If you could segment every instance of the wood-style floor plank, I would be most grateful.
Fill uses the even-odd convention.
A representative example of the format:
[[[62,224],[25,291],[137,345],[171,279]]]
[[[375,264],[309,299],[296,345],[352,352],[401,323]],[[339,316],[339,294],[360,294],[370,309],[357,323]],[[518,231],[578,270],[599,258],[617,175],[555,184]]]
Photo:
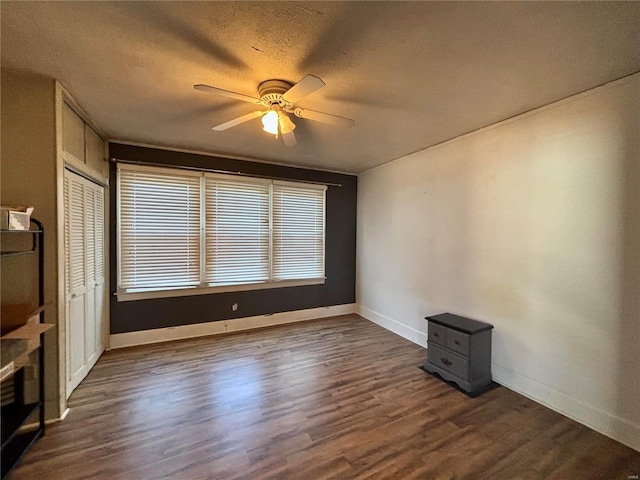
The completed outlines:
[[[425,350],[357,316],[349,315],[268,329],[106,352],[68,401],[71,411],[65,421],[52,425],[10,476],[10,480],[146,480],[169,479],[189,480],[336,479],[624,479],[640,474],[640,454],[501,386],[473,400],[417,368],[427,360]]]

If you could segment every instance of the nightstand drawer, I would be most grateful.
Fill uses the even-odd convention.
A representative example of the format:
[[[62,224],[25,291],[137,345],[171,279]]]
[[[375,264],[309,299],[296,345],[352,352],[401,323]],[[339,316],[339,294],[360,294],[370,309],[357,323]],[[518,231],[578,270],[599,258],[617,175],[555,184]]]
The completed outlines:
[[[428,362],[445,370],[461,378],[467,380],[469,371],[468,366],[468,358],[461,356],[457,354],[441,348],[431,343],[428,348]]]
[[[446,347],[446,340],[447,328],[437,324],[430,322],[428,325],[428,340],[429,344],[436,343]]]
[[[452,329],[447,329],[446,336],[446,346],[452,350],[462,354],[462,355],[469,356],[469,335]]]

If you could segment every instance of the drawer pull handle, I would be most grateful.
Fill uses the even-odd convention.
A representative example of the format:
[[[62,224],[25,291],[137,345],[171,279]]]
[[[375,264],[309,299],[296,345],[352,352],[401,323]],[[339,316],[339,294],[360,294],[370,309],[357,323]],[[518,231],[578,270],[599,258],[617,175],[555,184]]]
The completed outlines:
[[[447,359],[448,358],[442,357],[441,356],[441,361],[444,365],[448,366],[452,365],[452,362]]]
[[[457,340],[455,340],[454,343],[456,345],[460,345],[460,342]]]
[[[438,333],[434,333],[433,336],[437,338],[441,337],[440,336]]]

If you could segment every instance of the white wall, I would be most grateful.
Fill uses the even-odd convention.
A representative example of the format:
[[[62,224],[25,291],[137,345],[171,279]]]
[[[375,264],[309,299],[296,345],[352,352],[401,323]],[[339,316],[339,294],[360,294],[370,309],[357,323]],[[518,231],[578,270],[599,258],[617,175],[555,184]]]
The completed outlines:
[[[362,173],[358,184],[358,276],[357,299],[362,315],[422,345],[426,345],[426,316],[446,311],[493,323],[493,379],[640,451],[640,73],[624,79]]]

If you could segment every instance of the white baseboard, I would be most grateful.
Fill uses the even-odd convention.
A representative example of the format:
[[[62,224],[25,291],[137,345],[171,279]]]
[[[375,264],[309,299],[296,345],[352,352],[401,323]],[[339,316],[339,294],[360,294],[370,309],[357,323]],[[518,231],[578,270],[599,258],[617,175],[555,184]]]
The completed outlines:
[[[64,420],[70,411],[70,409],[66,408],[59,418],[57,418],[49,419],[45,420],[45,425],[48,425],[56,423]]]
[[[640,426],[612,414],[593,407],[548,386],[531,379],[505,367],[492,363],[492,378],[498,383],[557,412],[562,414],[635,450],[640,451]]]
[[[403,324],[398,321],[362,306],[358,305],[357,313],[361,316],[406,339],[421,346],[426,348],[427,340],[427,334]]]
[[[492,378],[499,384],[576,421],[635,450],[640,451],[640,426],[604,411],[597,409],[548,386],[540,383],[502,366],[492,363]],[[362,306],[358,304],[358,313],[363,317],[402,337],[407,339],[421,346],[426,346],[427,335],[403,324],[398,321]]]
[[[115,334],[110,335],[109,342],[110,349],[114,349],[197,337],[228,333],[309,320],[323,318],[340,315],[356,313],[356,304],[351,304],[339,305],[265,315],[202,323],[148,330]]]

